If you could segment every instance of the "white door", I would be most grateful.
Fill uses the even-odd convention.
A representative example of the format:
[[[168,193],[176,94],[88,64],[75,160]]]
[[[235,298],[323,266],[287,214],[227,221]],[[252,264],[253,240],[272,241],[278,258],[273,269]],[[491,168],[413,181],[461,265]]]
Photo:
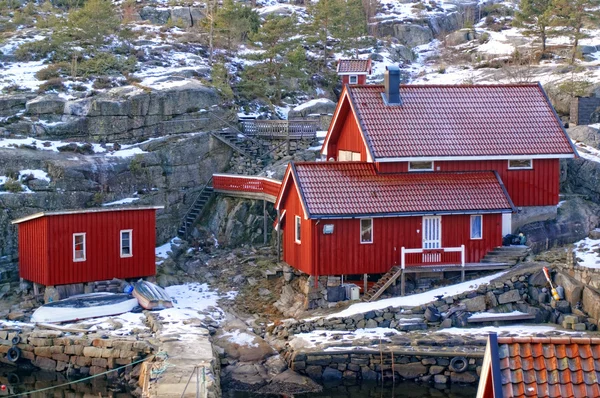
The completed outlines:
[[[423,226],[422,237],[423,245],[423,249],[437,249],[441,248],[441,216],[424,216],[422,222]],[[441,253],[423,253],[423,257],[422,261],[428,263],[441,261]]]

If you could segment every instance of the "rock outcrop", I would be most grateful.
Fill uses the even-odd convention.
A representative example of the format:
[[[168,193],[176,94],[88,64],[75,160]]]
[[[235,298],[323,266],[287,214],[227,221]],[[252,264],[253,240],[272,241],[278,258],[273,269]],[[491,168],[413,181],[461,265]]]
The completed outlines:
[[[567,129],[567,133],[573,141],[578,141],[583,143],[593,148],[600,149],[600,130],[586,125],[580,125],[582,126],[577,126]]]
[[[134,143],[150,138],[173,134],[200,131],[220,126],[225,112],[219,107],[220,99],[216,91],[195,80],[185,80],[164,82],[155,90],[142,87],[126,86],[112,89],[105,93],[89,97],[67,100],[57,95],[44,95],[33,98],[22,95],[0,98],[0,113],[21,114],[4,127],[8,132],[41,138],[83,140],[94,142],[107,142]]]

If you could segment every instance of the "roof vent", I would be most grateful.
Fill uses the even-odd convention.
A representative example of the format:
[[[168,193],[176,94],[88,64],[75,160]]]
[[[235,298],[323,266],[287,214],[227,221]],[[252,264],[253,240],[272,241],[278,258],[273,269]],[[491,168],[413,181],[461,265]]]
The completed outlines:
[[[384,83],[385,91],[382,95],[385,103],[388,105],[401,105],[402,103],[399,90],[400,82],[400,70],[398,66],[394,65],[386,66],[386,70],[384,74]]]

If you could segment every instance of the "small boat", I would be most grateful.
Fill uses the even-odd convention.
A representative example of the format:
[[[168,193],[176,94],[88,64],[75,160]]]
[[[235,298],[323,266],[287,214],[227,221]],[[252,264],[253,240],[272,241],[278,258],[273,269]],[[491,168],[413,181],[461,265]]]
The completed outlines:
[[[173,303],[171,298],[164,289],[150,282],[141,280],[137,282],[136,281],[132,295],[137,298],[140,306],[148,310],[158,310],[173,307]]]
[[[128,294],[98,293],[92,293],[90,294],[76,295],[69,298],[46,304],[38,308],[32,315],[31,322],[42,323],[69,322],[98,317],[117,315],[128,312],[134,309],[138,304],[137,300]]]

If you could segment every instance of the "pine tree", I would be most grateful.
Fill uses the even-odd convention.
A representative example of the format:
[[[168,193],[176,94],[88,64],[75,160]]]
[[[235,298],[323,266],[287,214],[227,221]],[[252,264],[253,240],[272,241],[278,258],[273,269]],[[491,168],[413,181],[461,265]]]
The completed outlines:
[[[523,32],[525,35],[532,36],[537,36],[541,40],[542,48],[542,54],[546,53],[546,43],[547,39],[553,32],[551,26],[551,20],[553,12],[552,7],[552,0],[521,0],[519,10],[515,15],[514,25],[525,28]]]
[[[83,8],[71,11],[69,14],[67,22],[67,34],[74,40],[92,44],[95,46],[101,45],[108,37],[116,32],[120,25],[120,21],[112,1],[108,0],[88,0],[85,4]]]
[[[260,18],[257,12],[253,10],[249,7],[239,2],[235,2],[232,0],[224,0],[222,6],[218,11],[216,16],[215,25],[216,29],[222,38],[226,48],[231,49],[233,45],[246,41],[250,34],[257,32],[260,25]]]
[[[582,30],[586,25],[596,22],[600,19],[600,0],[554,0],[552,4],[552,8],[555,16],[553,20],[553,25],[565,28],[560,31],[567,35],[572,41],[573,46],[570,60],[574,64],[578,49],[579,41],[590,36]]]

